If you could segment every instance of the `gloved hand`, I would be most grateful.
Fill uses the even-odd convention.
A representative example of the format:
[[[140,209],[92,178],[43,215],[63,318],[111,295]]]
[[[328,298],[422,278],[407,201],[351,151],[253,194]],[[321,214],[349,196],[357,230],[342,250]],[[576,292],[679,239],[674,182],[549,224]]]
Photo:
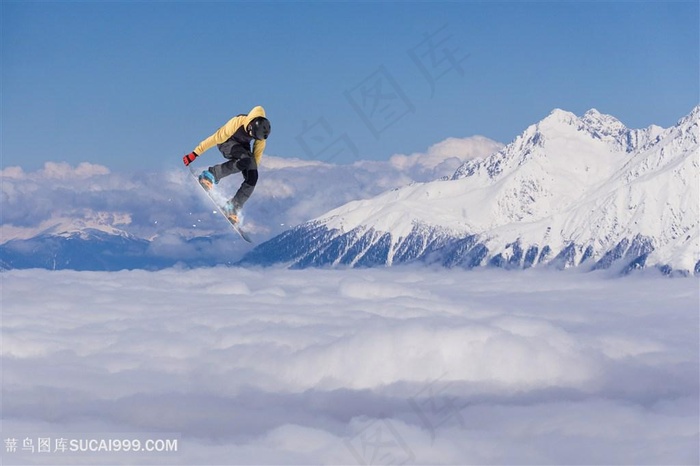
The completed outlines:
[[[194,152],[191,152],[191,153],[184,156],[183,158],[183,162],[185,166],[187,166],[195,160],[198,156],[199,155]]]

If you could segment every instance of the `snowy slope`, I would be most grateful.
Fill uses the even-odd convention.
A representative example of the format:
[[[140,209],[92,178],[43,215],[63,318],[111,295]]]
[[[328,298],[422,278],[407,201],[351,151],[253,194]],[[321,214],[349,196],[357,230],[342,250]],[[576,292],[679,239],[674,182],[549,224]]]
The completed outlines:
[[[656,126],[632,131],[615,118],[592,109],[580,117],[558,109],[540,122],[532,126],[502,150],[484,159],[471,160],[462,165],[450,180],[421,183],[384,193],[372,199],[351,202],[281,235],[251,252],[245,259],[246,263],[288,262],[296,267],[339,265],[363,266],[384,265],[420,260],[470,267],[487,264],[516,268],[551,263],[559,267],[586,265],[593,268],[658,266],[666,270],[694,271],[698,262],[698,121],[700,106],[667,130]]]

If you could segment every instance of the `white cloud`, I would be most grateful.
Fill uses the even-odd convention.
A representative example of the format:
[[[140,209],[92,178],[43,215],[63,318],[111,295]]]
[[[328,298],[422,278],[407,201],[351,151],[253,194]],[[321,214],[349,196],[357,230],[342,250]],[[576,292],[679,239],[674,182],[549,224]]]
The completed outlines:
[[[330,166],[330,164],[315,160],[309,160],[294,158],[287,158],[268,155],[265,155],[260,164],[266,169],[276,170],[288,168],[316,167]]]
[[[433,178],[452,175],[461,164],[468,160],[478,158],[484,158],[501,149],[504,145],[483,136],[474,136],[465,138],[456,138],[452,137],[430,146],[426,153],[414,153],[410,155],[397,154],[391,157],[389,163],[399,170],[418,176],[422,173],[424,177],[427,172]]]
[[[17,166],[7,167],[0,171],[0,177],[13,179],[24,180],[28,177],[32,179],[40,180],[45,179],[82,179],[94,176],[105,175],[109,174],[110,170],[104,166],[87,162],[83,162],[74,167],[65,162],[53,162],[49,161],[44,163],[44,167],[36,172],[26,173],[21,167]]]
[[[54,162],[46,162],[43,169],[37,173],[37,178],[54,178],[63,179],[74,178],[81,179],[88,178],[93,176],[106,175],[110,173],[109,169],[104,166],[87,162],[83,162],[79,164],[74,168],[67,163],[63,162],[58,163]]]
[[[698,463],[698,297],[695,279],[628,278],[608,281],[594,274],[493,271],[443,271],[402,267],[389,270],[303,270],[214,268],[210,269],[118,272],[112,273],[17,271],[3,272],[3,436],[69,436],[82,432],[107,436],[119,432],[180,439],[179,453],[131,459],[140,464],[357,464],[366,463],[447,464]],[[114,464],[118,457],[104,454],[93,457],[51,457],[54,463]],[[162,241],[161,247],[178,246],[176,237]],[[3,451],[3,460],[23,457]]]
[[[17,166],[10,166],[0,170],[0,175],[4,178],[9,178],[18,179],[23,177],[25,173],[21,167]]]
[[[115,226],[144,239],[177,234],[184,238],[227,233],[228,228],[188,174],[179,167],[152,173],[116,173],[103,166],[84,162],[74,167],[64,162],[47,162],[41,170],[25,172],[19,167],[8,167],[0,172],[3,208],[2,240],[31,237],[43,231],[59,228],[90,227],[105,230]],[[483,152],[497,143],[480,137],[463,139],[449,139],[430,148],[427,154],[396,156],[389,162],[360,161],[352,165],[336,165],[314,161],[265,156],[256,190],[247,207],[246,221],[258,244],[294,226],[319,216],[352,200],[370,198],[384,191],[419,181],[426,181],[453,172],[459,164],[456,160]],[[235,175],[220,182],[218,188],[224,197],[232,197],[242,182],[240,175]],[[197,162],[196,170],[224,160],[216,154],[212,154]],[[234,247],[240,256],[248,249],[237,243]],[[108,218],[121,219],[128,218],[130,222],[110,223]],[[456,159],[446,165],[453,155]]]

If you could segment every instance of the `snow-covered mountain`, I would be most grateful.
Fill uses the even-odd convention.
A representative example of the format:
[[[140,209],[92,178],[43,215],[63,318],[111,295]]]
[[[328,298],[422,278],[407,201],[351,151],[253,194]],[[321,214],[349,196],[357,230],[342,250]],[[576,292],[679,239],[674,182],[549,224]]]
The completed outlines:
[[[700,107],[696,108],[671,128],[628,129],[615,118],[592,109],[580,117],[562,110],[554,110],[548,117],[528,128],[510,144],[488,158],[466,161],[450,180],[420,183],[387,192],[371,199],[351,202],[282,234],[252,250],[242,262],[248,264],[286,263],[294,267],[321,266],[382,266],[419,260],[451,266],[474,267],[484,265],[523,268],[547,264],[562,268],[581,266],[594,269],[615,267],[622,271],[649,266],[689,273],[700,273],[698,122]]]

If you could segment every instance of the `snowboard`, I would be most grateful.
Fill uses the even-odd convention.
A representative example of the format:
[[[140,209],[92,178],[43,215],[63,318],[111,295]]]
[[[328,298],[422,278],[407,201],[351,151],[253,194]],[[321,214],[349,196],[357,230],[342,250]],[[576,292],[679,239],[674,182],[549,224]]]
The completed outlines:
[[[195,173],[191,167],[187,167],[189,173],[193,178],[195,182],[200,189],[202,189],[215,206],[217,210],[226,220],[230,224],[234,231],[239,234],[242,239],[249,243],[253,242],[251,237],[243,228],[240,224],[242,222],[235,223],[231,222],[224,212],[220,204],[222,201],[218,200],[213,196],[215,187],[211,189],[213,190],[207,191],[200,183],[198,177]]]

